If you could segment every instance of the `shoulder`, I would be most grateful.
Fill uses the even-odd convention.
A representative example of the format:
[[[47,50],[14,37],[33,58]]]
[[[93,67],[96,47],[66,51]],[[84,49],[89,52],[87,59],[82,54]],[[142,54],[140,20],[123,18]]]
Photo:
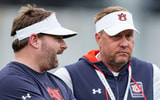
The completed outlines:
[[[64,72],[61,73],[62,70],[63,72],[63,68],[59,68],[61,69],[59,70],[53,74],[49,73],[52,78],[54,78],[55,81],[63,95],[66,99],[64,100],[75,100],[73,95],[72,92],[71,88],[70,88],[66,82],[67,79],[66,78],[65,80],[66,76]],[[65,77],[63,77],[64,74]]]
[[[143,60],[135,57],[132,57],[131,60],[131,62],[135,63],[133,64],[142,65],[152,65],[150,62],[146,61]]]
[[[18,69],[17,68],[19,67],[15,67],[15,65],[11,63],[7,64],[0,72],[0,84],[6,83],[9,82],[8,85],[12,83],[13,82],[14,83],[15,82],[19,82],[21,79],[22,78],[26,76]]]
[[[54,76],[55,74],[55,77],[60,80],[62,79],[64,82],[65,80],[65,84],[67,80],[68,82],[67,83],[70,82],[71,78],[70,80],[70,75],[66,68],[65,67],[61,67],[63,68],[60,68],[53,73]],[[59,78],[60,78],[61,79],[59,79]]]
[[[19,97],[20,99],[23,94],[24,96],[24,93],[27,93],[29,91],[37,92],[36,88],[37,88],[33,79],[29,77],[24,73],[21,71],[23,70],[19,69],[21,68],[13,64],[8,64],[5,68],[0,71],[0,96],[0,98],[2,94],[6,96],[4,97],[8,97],[9,94],[11,97],[14,96],[17,98]]]
[[[143,70],[147,69],[151,69],[149,70],[151,71],[155,74],[160,74],[160,68],[156,65],[150,62],[146,61],[133,57],[131,60],[132,65],[136,68],[141,69],[142,67]],[[159,76],[160,78],[160,75]]]
[[[30,91],[34,91],[32,92],[36,91],[35,86],[32,81],[28,80],[25,78],[21,76],[15,75],[9,75],[5,76],[1,81],[0,79],[0,91],[1,89],[0,94],[1,97],[3,95],[6,99],[6,97],[11,96],[11,97],[13,96],[19,98],[21,98],[22,94],[23,96],[25,92],[26,94],[28,90],[28,92]]]
[[[60,68],[53,73],[53,74],[61,79],[67,84],[70,89],[71,87],[71,89],[73,92],[72,88],[72,84],[70,75],[67,69],[63,67],[61,68]]]
[[[154,71],[153,70],[153,64],[147,61],[146,61],[133,57],[131,60],[131,66],[134,66],[135,70],[136,68],[140,70],[141,69],[146,69]]]
[[[32,80],[27,79],[25,76],[15,75],[10,74],[12,75],[7,75],[2,79],[1,79],[0,83],[0,87],[6,88],[9,87],[7,88],[12,88],[13,86],[13,89],[17,87],[24,86],[24,85],[27,86],[26,83],[31,84],[32,84],[31,81]]]
[[[156,65],[152,63],[145,61],[139,59],[134,57],[134,58],[131,59],[131,61],[132,65],[131,66],[133,65],[132,69],[133,68],[135,70],[140,71],[146,73],[147,71],[147,76],[150,72],[154,78],[154,80],[160,80],[160,68]]]
[[[156,67],[152,66],[155,65],[150,62],[139,59],[134,57],[134,58],[131,59],[131,67],[133,71],[133,73],[136,73],[134,74],[139,75],[139,78],[143,76],[144,75],[150,76],[153,77],[154,72],[155,74],[154,69]]]
[[[3,68],[0,72],[0,87],[5,87],[3,88],[9,87],[14,89],[19,86],[28,86],[25,84],[32,84],[34,83],[32,78],[29,77],[25,72],[25,70],[22,70],[21,66],[18,66],[12,63],[9,63],[8,65]]]
[[[67,89],[68,89],[68,87],[61,76],[63,76],[63,75],[65,76],[64,72],[63,75],[61,75],[62,73],[61,72],[56,72],[53,75],[52,73],[48,73],[52,79],[53,78],[58,86],[62,91],[65,90],[68,91]],[[60,76],[59,75],[60,75]]]
[[[85,69],[90,67],[88,66],[92,66],[92,63],[88,61],[88,60],[83,57],[81,58],[80,59],[80,60],[72,64],[66,65],[65,67],[68,71],[72,70],[70,71],[75,71],[76,72],[80,70],[85,70]]]
[[[33,83],[32,79],[28,77],[28,76],[25,72],[24,74],[24,70],[22,70],[22,68],[12,63],[10,63],[4,67],[0,72],[0,86],[1,88],[3,84],[5,88],[5,86],[9,86],[13,87],[12,86],[14,87],[24,85],[26,83]]]

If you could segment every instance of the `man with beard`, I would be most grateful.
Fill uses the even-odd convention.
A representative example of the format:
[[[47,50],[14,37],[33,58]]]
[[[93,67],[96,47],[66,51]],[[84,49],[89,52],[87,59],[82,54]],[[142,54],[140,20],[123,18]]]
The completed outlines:
[[[135,36],[134,32],[139,33],[135,27],[133,23],[132,14],[126,9],[122,7],[116,6],[112,6],[114,7],[109,7],[104,9],[97,14],[95,20],[96,31],[95,38],[99,48],[98,50],[92,50],[81,58],[80,57],[79,61],[73,64],[69,65],[64,68],[62,68],[55,72],[55,74],[64,80],[72,90],[77,100],[158,100],[160,97],[160,72],[159,68],[155,65],[141,60],[132,56],[134,45]]]
[[[55,12],[49,11],[44,10],[46,9],[41,8],[37,8],[33,6],[29,5],[25,6],[27,7],[22,7],[19,12],[19,15],[14,19],[12,29],[11,36],[15,37],[14,38],[12,45],[15,55],[14,59],[3,68],[0,72],[0,99],[3,100],[75,100],[74,96],[73,96],[71,91],[65,83],[55,76],[46,71],[55,68],[58,66],[58,60],[56,55],[58,54],[62,54],[63,52],[67,47],[66,42],[62,39],[67,38],[76,35],[76,32],[67,29],[62,27],[59,23],[56,18]]]

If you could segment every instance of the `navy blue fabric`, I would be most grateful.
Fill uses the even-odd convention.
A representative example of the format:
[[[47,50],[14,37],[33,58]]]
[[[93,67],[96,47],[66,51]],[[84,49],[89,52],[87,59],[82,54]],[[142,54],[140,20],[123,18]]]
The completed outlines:
[[[96,63],[92,63],[87,60],[86,58],[82,57],[79,61],[73,64],[66,66],[66,68],[68,71],[71,77],[72,81],[74,94],[77,100],[106,100],[105,88],[95,71],[95,67],[94,69],[93,65],[94,64],[104,73],[109,84],[116,98],[116,100],[123,100],[125,94],[126,86],[127,88],[128,76],[128,64],[125,65],[121,70],[118,77],[114,77],[113,75],[101,61]],[[132,58],[131,60],[132,76],[134,80],[138,83],[141,82],[143,86],[143,90],[147,100],[153,100],[153,68],[151,63],[148,63],[140,60],[136,58]],[[144,100],[144,98],[143,97],[139,98],[133,98],[131,95],[131,90],[129,90],[128,99],[126,100]],[[98,92],[98,88],[99,89],[101,89],[101,93]],[[97,92],[95,93],[94,94],[95,89]],[[131,81],[132,83],[134,82],[132,81]],[[111,100],[110,97],[109,100]]]
[[[24,100],[58,100],[53,97],[51,99],[51,97],[48,92],[48,91],[52,91],[51,93],[54,91],[52,90],[58,91],[57,94],[58,92],[61,96],[61,99],[59,100],[74,100],[71,91],[62,80],[61,80],[52,74],[51,74],[47,72],[42,73],[38,73],[36,72],[24,65],[16,62],[10,62],[5,68],[0,71],[0,100],[23,100],[22,97],[23,95],[24,97],[28,94],[32,97]]]

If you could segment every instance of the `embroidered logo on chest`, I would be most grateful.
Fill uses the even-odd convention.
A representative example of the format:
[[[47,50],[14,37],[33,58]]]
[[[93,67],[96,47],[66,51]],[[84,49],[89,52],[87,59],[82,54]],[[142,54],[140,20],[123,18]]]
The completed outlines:
[[[28,93],[27,95],[23,95],[22,98],[22,100],[27,100],[27,98],[31,98],[31,95]]]
[[[92,94],[101,94],[102,93],[100,88],[99,87],[96,91],[96,89],[92,89]]]
[[[131,93],[131,95],[133,98],[143,98],[144,97],[142,91],[143,91],[143,85],[142,82],[136,82],[136,83],[133,82],[130,83],[130,93]],[[136,84],[137,83],[137,84]]]

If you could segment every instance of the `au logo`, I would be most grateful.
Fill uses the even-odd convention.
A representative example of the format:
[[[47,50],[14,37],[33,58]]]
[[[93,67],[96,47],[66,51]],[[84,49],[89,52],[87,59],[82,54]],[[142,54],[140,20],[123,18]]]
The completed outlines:
[[[52,99],[59,100],[64,100],[61,94],[59,89],[52,89],[48,87],[47,90],[50,95]]]
[[[122,21],[126,21],[127,19],[126,14],[120,13],[122,14],[118,14],[119,20]]]
[[[133,82],[131,82],[130,85],[130,92],[132,97],[135,98],[140,98],[144,97],[142,92],[143,90],[143,86],[142,82],[137,82],[137,84]],[[138,86],[137,87],[137,85],[138,85]]]

